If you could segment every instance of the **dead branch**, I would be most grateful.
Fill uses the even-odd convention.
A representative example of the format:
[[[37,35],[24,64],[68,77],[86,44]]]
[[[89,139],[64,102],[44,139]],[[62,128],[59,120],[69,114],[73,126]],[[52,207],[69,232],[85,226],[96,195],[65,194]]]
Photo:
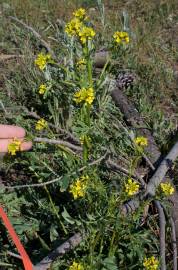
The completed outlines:
[[[166,222],[165,218],[164,211],[159,201],[155,200],[154,202],[156,207],[158,211],[159,219],[160,235],[160,250],[161,270],[166,270],[166,263],[165,254],[166,250],[165,239],[165,228]]]
[[[168,154],[163,160],[158,168],[152,177],[150,178],[149,183],[146,190],[145,196],[149,195],[150,196],[154,196],[155,194],[156,189],[159,185],[164,179],[167,172],[172,166],[173,162],[175,161],[178,156],[178,141],[172,148]]]
[[[127,98],[119,87],[115,87],[115,88],[111,94],[112,97],[115,103],[119,108],[124,115],[127,123],[134,128],[138,128],[139,126],[139,134],[143,136],[148,138],[148,146],[146,150],[149,156],[150,161],[156,168],[160,162],[161,154],[151,133],[145,126],[145,125],[139,114],[139,113],[134,106]],[[176,239],[178,242],[178,193],[175,187],[175,191],[173,195],[168,198],[171,202],[172,204],[171,213],[175,226]],[[141,202],[145,197],[140,193],[133,199],[129,201],[123,205],[122,210],[123,214],[127,214],[128,213],[136,210],[139,206]],[[162,175],[166,176],[165,175],[162,170]],[[147,186],[148,190],[151,188]],[[167,168],[166,172],[169,169]],[[166,165],[165,163],[165,167],[166,169]]]
[[[55,183],[60,181],[64,176],[60,176],[60,177],[53,179],[52,180],[41,183],[30,184],[24,185],[17,185],[11,186],[3,185],[3,188],[8,189],[17,189],[33,187],[41,187]],[[105,154],[96,160],[93,161],[77,170],[77,172],[81,172],[87,168],[87,167],[96,165],[103,161],[104,160],[105,160],[108,154],[108,152],[105,153]],[[76,173],[76,171],[73,172],[67,175],[70,176],[75,175]]]
[[[112,91],[111,95],[116,105],[124,115],[125,119],[128,124],[134,128],[138,128],[139,126],[139,134],[147,138],[148,140],[148,145],[145,150],[149,154],[149,158],[151,162],[153,164],[158,161],[161,155],[159,150],[151,133],[147,128],[145,124],[141,118],[139,113],[136,109],[134,105],[129,101],[122,91],[122,90],[117,87],[117,88]]]
[[[117,164],[113,161],[110,158],[110,156],[106,162],[107,167],[111,168],[111,169],[119,171],[123,173],[124,175],[129,176],[130,174],[128,170],[122,166],[121,166]],[[146,184],[140,175],[136,172],[132,175],[131,176],[132,178],[139,181],[143,187],[146,187]]]
[[[82,147],[75,145],[66,141],[61,140],[57,139],[59,140],[44,138],[37,137],[32,140],[35,142],[42,142],[46,143],[51,144],[61,145],[69,148],[80,152],[82,151]]]
[[[62,256],[66,254],[68,252],[76,247],[81,243],[82,239],[82,237],[80,233],[76,233],[65,242],[50,253],[36,265],[34,266],[34,270],[45,270],[49,269],[52,264],[57,258]]]
[[[80,141],[70,132],[66,130],[59,127],[56,127],[54,124],[48,123],[49,127],[51,127],[55,129],[56,131],[61,133],[65,135],[75,143],[78,144],[80,144]],[[30,116],[38,120],[41,118],[37,113],[33,111],[29,111],[28,109],[24,107],[25,108],[23,108],[26,115],[29,116]]]
[[[22,55],[15,55],[11,54],[11,55],[4,54],[0,54],[0,62],[2,62],[17,58],[21,58],[25,56]]]
[[[177,244],[176,237],[175,224],[173,218],[170,219],[172,232],[172,237],[173,253],[173,270],[177,270],[178,269],[177,266],[177,254],[178,256],[177,251]]]
[[[41,43],[47,50],[51,55],[53,59],[57,59],[57,58],[54,52],[51,48],[50,46],[42,37],[35,29],[30,26],[29,26],[25,23],[20,20],[19,19],[12,16],[9,16],[10,19],[14,21],[15,21],[20,24],[29,31],[39,40],[40,40]]]

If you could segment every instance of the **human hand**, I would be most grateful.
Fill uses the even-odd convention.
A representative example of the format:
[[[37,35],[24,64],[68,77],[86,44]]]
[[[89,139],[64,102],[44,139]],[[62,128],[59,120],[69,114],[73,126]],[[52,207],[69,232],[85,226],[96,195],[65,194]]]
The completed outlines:
[[[4,153],[8,152],[8,144],[12,142],[14,138],[15,138],[22,142],[20,147],[21,151],[25,151],[30,149],[32,146],[32,142],[24,142],[25,132],[26,131],[22,128],[17,126],[7,125],[1,125],[0,123],[0,153]]]

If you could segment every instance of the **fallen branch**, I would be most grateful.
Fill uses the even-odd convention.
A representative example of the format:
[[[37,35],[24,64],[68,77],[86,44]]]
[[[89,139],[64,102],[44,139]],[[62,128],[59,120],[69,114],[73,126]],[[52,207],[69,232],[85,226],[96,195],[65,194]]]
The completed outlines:
[[[4,54],[0,54],[0,62],[3,62],[11,59],[25,57],[22,55],[12,55],[14,54],[8,55]]]
[[[139,126],[139,135],[146,137],[148,140],[148,145],[145,149],[149,156],[151,163],[155,164],[155,162],[157,163],[160,158],[161,154],[151,133],[146,127],[145,123],[142,120],[139,113],[136,109],[134,105],[130,102],[124,94],[122,90],[117,87],[117,88],[112,91],[111,95],[116,105],[124,115],[125,119],[128,124],[134,128],[138,128]]]
[[[166,250],[165,239],[165,228],[166,222],[165,218],[164,211],[159,201],[155,200],[157,201],[154,201],[156,207],[158,211],[159,219],[160,235],[160,259],[161,263],[160,268],[161,266],[160,270],[166,270],[166,263],[165,254]]]
[[[147,187],[146,191],[145,196],[154,196],[157,188],[161,182],[164,182],[164,179],[168,170],[172,167],[173,162],[175,161],[178,156],[178,141],[172,148],[168,154],[163,160],[158,168],[154,174],[150,179],[148,184]]]
[[[124,115],[126,122],[134,128],[138,129],[139,127],[139,135],[146,137],[147,137],[148,141],[148,146],[146,149],[150,162],[155,165],[152,166],[157,167],[160,162],[161,157],[161,153],[158,148],[154,139],[150,131],[146,128],[144,123],[138,112],[134,106],[127,98],[119,87],[115,87],[115,88],[111,94],[112,97],[116,105]],[[178,194],[175,187],[175,191],[173,195],[168,197],[172,204],[171,211],[172,218],[175,225],[175,229],[176,239],[178,242]],[[139,206],[141,202],[141,201],[145,199],[145,195],[144,197],[142,192],[133,199],[124,204],[121,211],[126,215],[130,212],[135,211]],[[153,190],[151,186],[147,186],[149,192],[151,188],[151,194]],[[162,172],[162,176],[166,176],[165,175],[165,174],[169,168],[167,167],[166,171],[163,174],[163,170]],[[163,179],[159,179],[159,182],[164,180],[164,178]],[[166,163],[165,166],[166,168]]]
[[[42,37],[37,31],[30,26],[29,26],[25,23],[20,20],[19,19],[12,16],[9,16],[10,19],[19,23],[20,24],[29,31],[38,39],[39,39],[41,43],[47,50],[51,55],[53,59],[57,59],[57,58],[54,52],[51,48],[50,46]]]
[[[64,177],[66,176],[60,176],[60,177],[53,179],[52,180],[41,183],[30,184],[24,185],[17,185],[11,186],[3,185],[3,188],[10,189],[17,189],[33,187],[42,187],[48,185],[53,184],[59,181]],[[105,153],[105,154],[96,160],[93,161],[77,170],[77,172],[81,172],[87,168],[89,166],[93,166],[98,164],[104,160],[108,154],[108,152]],[[76,174],[76,170],[75,172],[71,172],[73,173],[67,175],[67,176],[71,176]]]
[[[65,135],[70,139],[77,144],[80,144],[80,141],[70,132],[66,130],[59,127],[56,127],[54,124],[48,123],[49,127],[51,127],[55,129],[56,131],[61,133]],[[27,108],[23,108],[24,111],[27,116],[30,116],[38,120],[42,118],[37,114],[37,113],[33,111],[29,111]]]
[[[79,245],[81,243],[82,239],[82,237],[80,233],[77,233],[75,234],[65,242],[50,253],[43,259],[37,264],[34,266],[34,270],[45,270],[49,269],[51,265],[57,258],[62,256]]]
[[[144,187],[145,189],[146,185],[146,184],[140,175],[136,172],[132,175],[130,176],[130,172],[125,168],[122,166],[120,166],[113,161],[109,158],[108,159],[106,162],[106,164],[108,167],[121,172],[125,175],[129,177],[133,177],[132,178],[140,182],[143,188]]]
[[[173,270],[177,270],[178,269],[177,266],[177,254],[178,256],[177,251],[177,244],[176,237],[175,224],[173,218],[170,219],[172,231],[172,237],[173,253]]]
[[[65,146],[69,148],[80,152],[82,151],[82,147],[75,145],[66,141],[61,140],[57,139],[59,140],[44,138],[37,137],[32,140],[35,142],[42,142],[52,144],[60,145]]]

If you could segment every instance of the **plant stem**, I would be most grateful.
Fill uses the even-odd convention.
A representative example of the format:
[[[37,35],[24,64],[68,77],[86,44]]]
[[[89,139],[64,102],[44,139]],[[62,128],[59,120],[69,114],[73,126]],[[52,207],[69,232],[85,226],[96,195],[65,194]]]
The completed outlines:
[[[59,222],[62,227],[65,234],[67,234],[67,230],[66,230],[64,225],[61,220],[59,215],[56,209],[56,207],[53,201],[49,191],[47,187],[45,185],[44,188],[48,196],[50,203],[55,215],[56,215],[59,221]]]

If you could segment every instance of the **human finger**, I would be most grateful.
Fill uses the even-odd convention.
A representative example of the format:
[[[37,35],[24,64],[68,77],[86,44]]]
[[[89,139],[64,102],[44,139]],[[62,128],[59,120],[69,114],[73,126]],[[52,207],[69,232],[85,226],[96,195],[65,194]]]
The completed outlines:
[[[25,130],[22,128],[17,126],[9,125],[4,125],[0,124],[0,139],[17,138],[23,138],[25,135]]]
[[[8,145],[13,142],[13,139],[0,139],[0,153],[4,153],[8,152]],[[21,138],[18,140],[22,142],[20,146],[20,151],[26,151],[31,149],[32,147],[32,142],[30,141],[25,141],[23,140],[25,139]]]

